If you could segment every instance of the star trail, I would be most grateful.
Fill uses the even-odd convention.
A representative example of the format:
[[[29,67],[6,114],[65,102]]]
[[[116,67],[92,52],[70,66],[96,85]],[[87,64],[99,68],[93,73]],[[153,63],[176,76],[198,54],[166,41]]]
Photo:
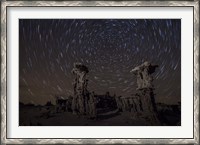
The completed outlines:
[[[80,62],[89,68],[88,79],[89,77],[88,87],[89,91],[93,91],[97,94],[104,94],[108,91],[113,95],[129,96],[135,93],[136,85],[136,77],[130,71],[130,70],[146,61],[159,65],[154,74],[154,85],[156,94],[155,98],[157,102],[176,103],[181,100],[181,19],[19,19],[19,95],[20,101],[27,103],[32,101],[36,104],[44,104],[49,100],[53,101],[55,95],[60,95],[64,96],[73,95],[73,88],[72,84],[74,77],[71,72],[74,62]]]

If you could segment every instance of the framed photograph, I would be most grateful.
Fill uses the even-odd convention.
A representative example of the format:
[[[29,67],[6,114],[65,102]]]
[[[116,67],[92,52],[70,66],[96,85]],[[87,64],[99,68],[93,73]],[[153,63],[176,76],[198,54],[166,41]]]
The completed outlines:
[[[193,1],[2,1],[1,6],[1,144],[8,144],[126,144],[199,144],[199,1]]]

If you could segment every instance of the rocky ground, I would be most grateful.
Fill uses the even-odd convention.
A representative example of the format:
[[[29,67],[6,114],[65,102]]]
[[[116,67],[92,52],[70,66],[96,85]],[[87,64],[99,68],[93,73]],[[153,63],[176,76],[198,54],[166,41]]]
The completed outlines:
[[[57,113],[55,110],[55,106],[20,106],[19,117],[19,125],[22,126],[143,126],[150,125],[148,121],[142,118],[133,118],[133,114],[130,113],[132,112],[120,112],[117,110],[102,109],[98,109],[98,114],[96,119],[90,119],[85,116],[79,116],[66,111],[65,113],[64,111]],[[161,121],[162,121],[162,125],[180,125],[180,116],[175,114],[173,114],[173,112],[168,111],[165,117],[165,115],[162,115],[166,112],[162,112]]]

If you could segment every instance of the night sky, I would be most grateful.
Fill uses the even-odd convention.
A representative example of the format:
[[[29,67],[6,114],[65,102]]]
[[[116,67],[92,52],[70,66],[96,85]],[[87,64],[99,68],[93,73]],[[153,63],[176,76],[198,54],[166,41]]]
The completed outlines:
[[[36,19],[19,19],[19,98],[21,102],[27,103],[31,102],[37,104],[44,104],[50,100],[54,102],[55,95],[59,95],[64,96],[73,95],[73,88],[72,84],[74,77],[71,72],[74,62],[80,62],[89,68],[88,79],[89,77],[88,87],[89,91],[93,91],[97,94],[105,94],[108,90],[112,96],[114,93],[118,96],[129,96],[135,93],[136,87],[136,77],[130,71],[130,70],[146,61],[159,65],[154,74],[155,98],[157,102],[172,103],[174,104],[181,100],[181,19]]]

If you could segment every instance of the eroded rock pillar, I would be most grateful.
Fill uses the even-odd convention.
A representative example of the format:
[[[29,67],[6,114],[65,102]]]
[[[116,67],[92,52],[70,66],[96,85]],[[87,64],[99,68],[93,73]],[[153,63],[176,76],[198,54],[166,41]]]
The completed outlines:
[[[87,89],[88,83],[87,75],[89,71],[87,67],[84,65],[80,63],[75,63],[72,72],[75,76],[75,77],[73,84],[74,90],[74,95],[72,103],[72,109],[74,114],[86,115],[90,117],[88,118],[96,118],[96,102],[95,98],[94,93],[90,93]]]
[[[138,66],[131,70],[132,73],[136,75],[137,79],[137,91],[135,95],[134,102],[135,105],[134,106],[136,111],[140,114],[147,120],[153,124],[158,124],[159,122],[157,115],[157,111],[155,103],[154,93],[153,90],[154,90],[153,83],[153,78],[151,74],[155,72],[156,67],[158,67],[159,66],[155,65],[150,64],[152,63],[146,62],[139,66]]]
[[[87,73],[89,72],[87,67],[84,65],[80,63],[75,63],[72,72],[75,76],[74,82],[73,83],[74,95],[72,103],[72,107],[73,113],[85,114],[86,112],[86,101],[89,94],[87,87],[88,81],[86,77],[87,77]]]

